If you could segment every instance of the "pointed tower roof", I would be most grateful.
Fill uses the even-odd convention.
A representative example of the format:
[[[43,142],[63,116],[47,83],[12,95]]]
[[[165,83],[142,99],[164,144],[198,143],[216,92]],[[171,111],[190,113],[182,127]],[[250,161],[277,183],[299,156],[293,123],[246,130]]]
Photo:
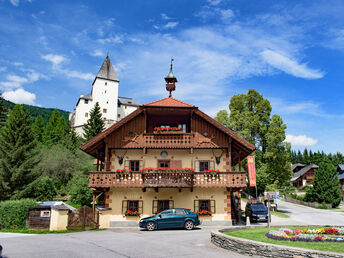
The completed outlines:
[[[107,80],[119,81],[118,77],[110,60],[109,56],[107,56],[104,61],[96,77],[96,78],[109,79]]]

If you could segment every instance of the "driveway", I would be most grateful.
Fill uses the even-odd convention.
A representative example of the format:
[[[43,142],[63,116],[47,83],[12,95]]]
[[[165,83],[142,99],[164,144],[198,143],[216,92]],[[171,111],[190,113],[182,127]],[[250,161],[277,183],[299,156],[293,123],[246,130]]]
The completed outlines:
[[[344,226],[344,214],[343,210],[326,210],[313,208],[305,206],[282,201],[279,201],[278,206],[278,210],[283,212],[290,216],[290,219],[277,219],[278,223],[273,223],[275,224],[284,225],[283,221],[288,222],[284,224],[295,224],[316,225],[333,225]]]
[[[160,230],[151,232],[134,229],[124,228],[126,229],[112,229],[100,231],[90,231],[62,234],[51,234],[23,236],[0,237],[0,244],[4,247],[3,254],[7,258],[22,257],[47,257],[51,258],[56,257],[117,257],[201,257],[246,257],[217,247],[210,243],[210,232],[220,228],[204,228],[191,231],[179,230]]]

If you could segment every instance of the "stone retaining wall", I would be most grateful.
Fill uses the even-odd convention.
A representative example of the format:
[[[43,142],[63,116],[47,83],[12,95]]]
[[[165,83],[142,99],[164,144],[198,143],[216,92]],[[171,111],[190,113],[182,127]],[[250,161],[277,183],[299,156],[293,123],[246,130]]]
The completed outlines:
[[[250,228],[255,228],[255,225],[250,227],[240,227],[222,230],[219,232],[211,232],[211,242],[217,246],[232,251],[237,252],[241,254],[248,255],[256,257],[279,257],[283,258],[304,257],[314,258],[318,257],[331,258],[343,258],[344,254],[312,250],[287,246],[282,246],[260,242],[235,237],[226,235],[221,232],[233,231]]]

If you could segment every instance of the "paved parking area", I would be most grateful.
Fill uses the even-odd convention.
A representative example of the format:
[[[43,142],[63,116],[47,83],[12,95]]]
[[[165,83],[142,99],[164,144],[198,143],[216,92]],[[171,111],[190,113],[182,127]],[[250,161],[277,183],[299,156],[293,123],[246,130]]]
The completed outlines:
[[[6,237],[0,237],[0,244],[4,247],[3,254],[7,258],[22,257],[47,257],[51,258],[58,257],[157,257],[245,257],[217,247],[210,243],[210,233],[219,228],[205,228],[197,229],[192,231],[178,230],[161,230],[150,232],[142,230],[126,228],[120,229],[112,229],[100,231],[91,231],[62,234],[51,234],[24,236]]]

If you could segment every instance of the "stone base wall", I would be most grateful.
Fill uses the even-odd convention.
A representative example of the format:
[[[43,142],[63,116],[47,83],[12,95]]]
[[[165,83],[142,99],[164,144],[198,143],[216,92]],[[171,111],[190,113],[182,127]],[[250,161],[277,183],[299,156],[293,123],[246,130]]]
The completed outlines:
[[[211,232],[211,242],[215,245],[228,250],[242,254],[251,256],[256,257],[279,257],[284,258],[303,257],[316,258],[314,257],[335,258],[343,258],[344,254],[319,251],[293,247],[287,246],[282,246],[260,242],[229,236],[224,234],[220,232]],[[238,228],[226,230],[227,232],[237,230],[251,228],[255,227],[238,227]],[[224,232],[224,230],[220,230]]]

